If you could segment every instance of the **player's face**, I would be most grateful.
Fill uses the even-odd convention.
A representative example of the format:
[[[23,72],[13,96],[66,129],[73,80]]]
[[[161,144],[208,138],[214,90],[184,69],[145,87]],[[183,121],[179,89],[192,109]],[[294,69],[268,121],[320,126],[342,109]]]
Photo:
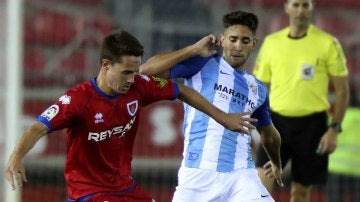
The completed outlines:
[[[141,64],[141,57],[131,56],[122,56],[121,61],[120,63],[115,63],[107,65],[109,66],[107,71],[106,78],[107,86],[109,87],[113,94],[124,94],[128,91],[130,87],[134,82],[134,76],[138,73],[140,64]]]
[[[221,42],[223,50],[223,58],[234,68],[241,70],[242,68],[256,44],[257,39],[253,35],[251,31],[247,26],[239,25],[234,25],[227,28],[224,32],[221,37]]]
[[[309,24],[311,20],[313,9],[313,5],[312,0],[288,0],[285,4],[285,10],[288,15],[289,15],[290,21],[291,24],[298,27],[307,27]]]

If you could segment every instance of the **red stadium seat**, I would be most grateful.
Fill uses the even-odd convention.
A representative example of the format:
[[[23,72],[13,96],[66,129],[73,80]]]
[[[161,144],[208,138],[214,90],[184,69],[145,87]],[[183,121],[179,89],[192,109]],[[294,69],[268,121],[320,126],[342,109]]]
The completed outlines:
[[[279,30],[288,26],[289,22],[289,17],[287,15],[283,14],[276,14],[271,17],[271,18],[268,22],[268,32],[271,33]]]
[[[241,2],[241,0],[227,0],[227,3],[230,8],[233,8],[239,6]]]
[[[86,53],[82,51],[76,51],[69,56],[61,60],[61,61],[57,69],[60,72],[74,73],[78,72],[82,73],[85,71],[86,65]]]
[[[110,34],[112,30],[112,25],[111,20],[108,15],[104,12],[99,12],[95,15],[95,19],[92,21],[91,25],[104,36]]]
[[[34,17],[31,20],[31,24],[26,25],[25,27],[31,26],[33,32],[31,33],[35,36],[32,36],[33,40],[40,43],[50,45],[62,45],[68,43],[72,40],[76,33],[73,24],[72,19],[64,13],[57,12],[45,10],[36,13]]]
[[[356,8],[354,7],[359,8],[360,8],[360,1],[358,0],[336,0],[340,3],[338,4],[341,4],[350,8]]]
[[[24,62],[25,72],[29,72],[38,73],[44,71],[45,67],[46,60],[45,56],[41,50],[26,50],[24,56]]]
[[[87,57],[86,52],[84,52],[79,50],[74,52],[71,55],[60,60],[59,64],[56,68],[56,76],[59,81],[60,81],[61,85],[68,86],[72,86],[84,81],[87,74],[86,73]]]
[[[360,1],[358,0],[314,0],[314,3],[317,8],[326,7],[345,7],[352,8],[356,7],[359,8],[360,6]],[[253,4],[259,5],[263,7],[273,7],[282,8],[283,4],[284,6],[285,1],[281,0],[255,0],[257,1],[251,0],[246,0],[249,4]],[[233,1],[237,1],[235,0],[230,0]]]
[[[315,22],[314,20],[315,25],[316,25],[321,28],[333,35],[341,40],[347,37],[351,32],[351,28],[350,30],[349,24],[343,16],[332,14],[333,15],[325,14],[320,14],[315,16]]]
[[[75,16],[74,20],[77,33],[82,33],[82,41],[87,45],[95,45],[97,46],[101,44],[103,37],[111,33],[112,29],[112,23],[110,17],[102,10],[98,11],[97,11],[90,16],[78,15],[80,16]]]
[[[332,1],[326,0],[315,0],[314,3],[317,8],[326,7],[330,7],[339,6],[337,0],[330,0]]]
[[[360,46],[360,40],[359,36],[360,30],[360,22],[359,20],[355,20],[355,22],[351,22],[351,26],[353,27],[353,35],[356,39],[355,45],[356,44],[358,46]],[[354,16],[355,18],[357,17],[355,16]]]
[[[347,59],[347,64],[349,69],[349,73],[350,77],[354,76],[355,75],[360,76],[360,60],[359,56],[355,55],[350,55]]]
[[[343,7],[352,8],[356,7],[359,8],[360,6],[360,1],[358,0],[315,0],[315,3],[316,7]]]
[[[360,1],[358,0],[314,0],[314,3],[317,8],[328,7],[343,7],[352,8],[356,7],[359,8],[360,6]],[[263,7],[267,7],[282,8],[282,7],[286,1],[282,0],[245,0],[246,4],[258,5]],[[238,4],[235,5],[239,5],[239,0],[228,0],[228,2],[234,4],[234,2]],[[210,1],[212,0],[207,0]]]
[[[24,186],[21,194],[22,200],[24,202],[42,201],[63,202],[66,197],[67,192],[66,191],[63,186],[59,185],[47,185],[29,184],[31,185]]]
[[[43,0],[46,1],[50,1],[62,3],[67,2],[74,4],[90,5],[95,5],[101,3],[102,0]]]
[[[273,7],[282,8],[283,4],[284,6],[285,1],[281,0],[254,0],[256,1],[252,0],[246,0],[249,4],[258,5],[264,7]]]
[[[49,78],[45,74],[46,62],[46,58],[43,52],[40,50],[30,49],[25,50],[23,65],[24,65],[24,84],[26,87],[30,87],[41,86],[50,85],[54,82],[53,79]]]
[[[23,34],[24,42],[28,44],[35,43],[35,34],[33,29],[33,25],[32,23],[33,19],[29,17],[26,16],[24,21],[23,28],[24,30]]]
[[[357,55],[353,54],[355,55],[351,55],[347,58],[347,62],[349,70],[349,83],[351,95],[352,100],[358,104],[360,103],[360,60],[359,55]]]
[[[255,1],[251,0],[218,0],[202,0],[198,2],[202,3],[205,7],[212,7],[219,3],[220,4],[225,4],[230,8],[234,8],[244,6],[248,6],[250,5]]]
[[[45,55],[42,51],[41,49],[26,49],[25,51],[23,63],[24,69],[24,76],[23,80],[24,82],[24,86],[31,88],[33,87],[37,87],[56,86],[60,84],[62,84],[63,77],[60,76],[53,72],[47,72],[47,59]]]

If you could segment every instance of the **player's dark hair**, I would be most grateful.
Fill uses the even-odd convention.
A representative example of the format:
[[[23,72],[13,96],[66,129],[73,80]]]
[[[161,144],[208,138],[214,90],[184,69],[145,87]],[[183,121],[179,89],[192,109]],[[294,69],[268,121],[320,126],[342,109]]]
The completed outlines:
[[[115,31],[106,37],[103,41],[100,56],[100,64],[102,60],[103,59],[107,59],[111,61],[113,63],[120,62],[121,57],[125,55],[130,56],[143,56],[144,52],[143,45],[142,47],[141,43],[137,40],[138,39],[129,33],[123,30],[119,30]]]
[[[258,18],[255,14],[248,12],[241,11],[239,10],[240,11],[235,11],[224,15],[223,18],[223,24],[225,28],[227,28],[234,25],[243,25],[249,27],[249,28],[252,32],[254,35],[256,33],[258,25]]]

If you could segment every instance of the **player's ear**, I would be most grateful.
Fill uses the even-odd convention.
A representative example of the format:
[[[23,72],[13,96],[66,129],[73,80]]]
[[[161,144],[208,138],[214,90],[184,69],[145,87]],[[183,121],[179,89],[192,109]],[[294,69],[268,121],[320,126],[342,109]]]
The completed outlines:
[[[258,40],[257,38],[254,38],[252,44],[253,42],[252,46],[254,47],[252,47],[253,49],[257,46]]]
[[[288,10],[289,2],[286,1],[283,6],[285,13],[289,14]]]
[[[101,64],[102,62],[102,68],[105,68],[107,70],[110,68],[111,64],[110,60],[106,59],[102,59]]]
[[[222,46],[224,39],[225,38],[223,33],[218,36],[219,44],[221,46]]]

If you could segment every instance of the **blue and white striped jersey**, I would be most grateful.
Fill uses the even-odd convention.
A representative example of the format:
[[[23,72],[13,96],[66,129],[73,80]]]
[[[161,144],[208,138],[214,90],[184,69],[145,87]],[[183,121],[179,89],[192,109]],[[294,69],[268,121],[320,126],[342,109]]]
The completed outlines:
[[[215,55],[207,58],[199,57],[194,57],[184,61],[174,66],[171,70],[170,78],[185,78],[185,85],[191,87],[201,93],[210,102],[222,110],[229,113],[236,113],[248,111],[252,112],[251,117],[259,119],[255,126],[265,126],[271,124],[267,87],[245,71],[238,71],[231,67],[220,55]],[[251,147],[251,136],[228,130],[207,115],[185,104],[184,107],[185,114],[184,119],[184,146],[182,166],[211,170],[222,172],[227,172],[242,168],[254,168],[255,166],[252,158]]]

